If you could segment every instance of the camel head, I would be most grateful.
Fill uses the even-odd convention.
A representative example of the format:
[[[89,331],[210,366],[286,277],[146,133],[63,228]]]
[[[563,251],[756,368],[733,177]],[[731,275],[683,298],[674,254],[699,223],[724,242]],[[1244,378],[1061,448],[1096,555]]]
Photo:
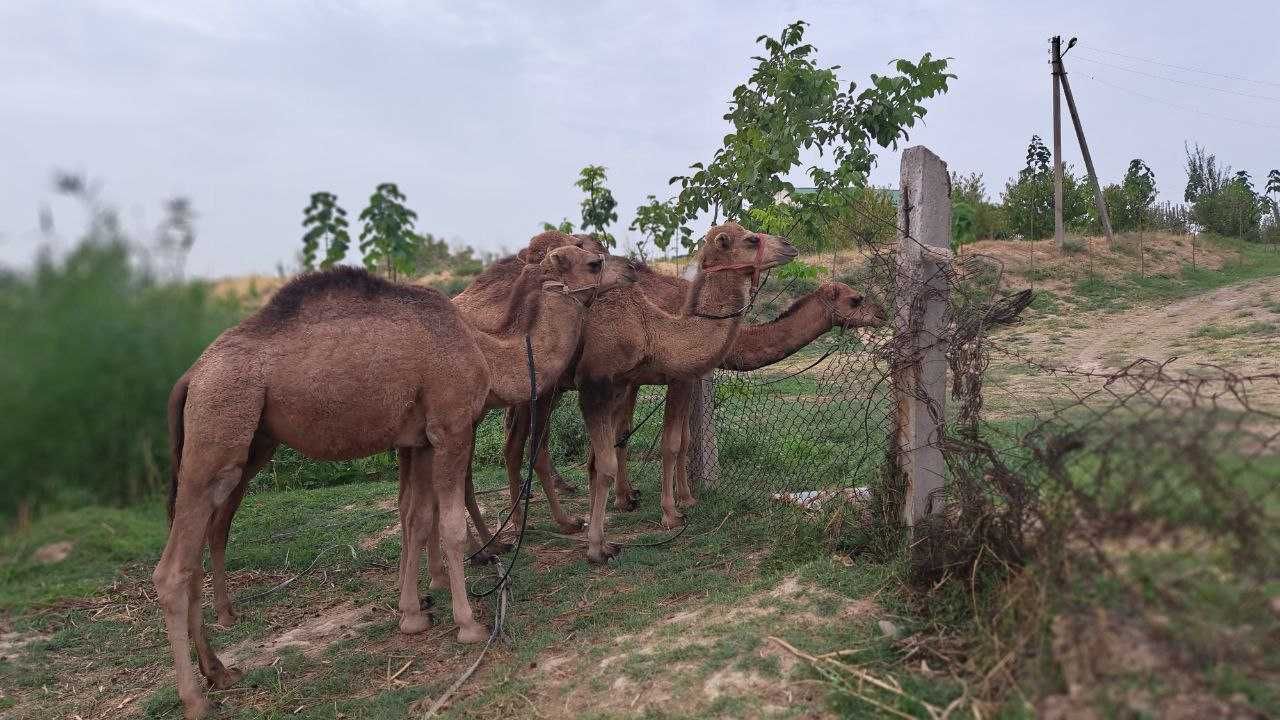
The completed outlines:
[[[797,255],[797,250],[786,238],[750,231],[735,222],[729,222],[711,227],[705,237],[700,253],[700,266],[703,272],[725,271],[742,273],[744,277],[752,277],[754,282],[761,271],[788,263]]]
[[[596,237],[594,234],[582,233],[575,233],[569,236],[575,240],[575,246],[591,252],[607,254],[608,250]]]
[[[830,313],[830,320],[833,326],[848,329],[863,327],[882,327],[887,320],[887,313],[880,304],[868,300],[863,293],[843,283],[835,282],[826,282],[820,287],[819,292]]]
[[[597,296],[615,288],[635,281],[634,267],[629,260],[583,249],[574,245],[555,248],[548,251],[539,266],[542,273],[542,286],[544,290],[566,294],[588,305]]]
[[[568,234],[553,230],[550,230],[539,234],[530,239],[527,247],[518,252],[517,256],[527,263],[535,264],[542,262],[550,251],[562,247],[575,247],[597,253],[604,253],[605,249],[592,235],[582,234]]]

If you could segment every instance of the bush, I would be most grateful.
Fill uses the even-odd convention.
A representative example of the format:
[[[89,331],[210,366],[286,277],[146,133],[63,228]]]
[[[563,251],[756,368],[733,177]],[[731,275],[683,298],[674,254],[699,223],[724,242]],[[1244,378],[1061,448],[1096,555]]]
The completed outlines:
[[[1054,207],[1054,176],[1050,162],[1051,156],[1039,137],[1034,135],[1027,150],[1027,166],[1006,185],[1002,199],[1009,225],[1013,231],[1033,240],[1051,236],[1055,228]],[[1087,184],[1076,178],[1070,166],[1063,169],[1063,216],[1066,229],[1083,230],[1088,228],[1091,218],[1092,193]]]
[[[90,238],[60,261],[43,254],[30,275],[9,274],[0,286],[0,403],[6,418],[0,426],[0,475],[6,487],[0,494],[0,516],[9,516],[21,505],[49,501],[88,500],[111,503],[130,502],[167,483],[168,451],[165,409],[172,384],[220,332],[237,321],[243,312],[237,304],[213,298],[204,283],[160,282],[140,264],[126,243],[118,238],[102,241]]]

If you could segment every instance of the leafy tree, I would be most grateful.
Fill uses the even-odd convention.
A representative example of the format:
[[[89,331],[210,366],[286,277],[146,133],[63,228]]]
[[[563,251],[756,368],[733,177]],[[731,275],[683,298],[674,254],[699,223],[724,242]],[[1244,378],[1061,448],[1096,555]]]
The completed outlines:
[[[957,249],[963,245],[974,242],[978,239],[977,230],[977,210],[973,204],[964,200],[956,200],[953,196],[952,211],[952,249]]]
[[[1013,180],[1007,183],[1002,198],[1010,226],[1030,239],[1037,240],[1052,235],[1055,226],[1054,209],[1054,179],[1051,164],[1051,154],[1039,136],[1035,134],[1029,143],[1026,156],[1026,165]],[[1082,229],[1088,226],[1090,214],[1091,190],[1077,178],[1070,167],[1063,168],[1063,217],[1065,226],[1072,229]]]
[[[1149,225],[1151,210],[1157,195],[1154,172],[1140,159],[1132,160],[1126,173],[1122,185],[1108,185],[1103,189],[1104,198],[1113,228],[1118,231],[1135,230]],[[1093,220],[1094,229],[1100,229],[1101,224],[1095,213]]]
[[[589,165],[580,170],[580,177],[574,184],[587,194],[581,203],[582,230],[594,233],[597,239],[607,248],[616,247],[616,239],[608,231],[608,227],[619,218],[616,212],[617,203],[611,192],[604,184],[607,179],[605,166]]]
[[[695,243],[689,228],[683,225],[679,211],[672,200],[661,202],[652,194],[647,196],[646,203],[638,207],[629,229],[640,232],[660,250],[665,251],[669,248],[672,240],[678,238],[681,246],[690,250]]]
[[[1202,197],[1215,194],[1225,187],[1231,174],[1230,166],[1223,168],[1218,166],[1216,156],[1207,152],[1204,148],[1197,144],[1193,147],[1185,145],[1187,182],[1184,194],[1184,202],[1194,203]]]
[[[951,177],[953,204],[953,220],[957,212],[969,212],[956,209],[961,204],[967,205],[972,211],[972,241],[988,238],[1006,238],[1011,234],[1003,206],[989,201],[983,175],[979,173],[961,174],[952,171]],[[959,227],[952,230],[960,231]]]
[[[1195,223],[1205,230],[1253,241],[1261,239],[1262,221],[1270,203],[1254,191],[1252,179],[1247,171],[1233,172],[1229,165],[1219,164],[1216,157],[1197,144],[1186,149],[1188,182],[1184,196],[1192,205],[1191,214]]]
[[[328,192],[320,191],[312,194],[308,205],[304,210],[303,227],[307,229],[303,237],[302,259],[304,268],[308,270],[315,269],[319,250],[323,247],[324,255],[319,264],[320,269],[328,269],[345,258],[350,244],[346,211],[338,205],[336,195]]]
[[[364,265],[371,271],[380,270],[393,280],[414,270],[414,262],[419,240],[413,228],[417,215],[403,205],[405,197],[394,183],[381,183],[370,197],[369,204],[358,217],[363,222],[359,247],[363,254]]]
[[[923,101],[947,90],[953,75],[947,72],[948,61],[926,54],[916,62],[897,60],[894,75],[871,75],[869,86],[859,93],[854,82],[842,88],[834,67],[818,66],[815,47],[803,41],[807,23],[798,20],[786,26],[777,38],[762,34],[757,40],[765,48],[747,82],[734,88],[725,118],[732,127],[710,161],[691,164],[692,174],[675,176],[669,181],[681,187],[675,204],[684,224],[709,211],[716,222],[723,216],[749,223],[785,214],[791,226],[785,234],[802,247],[821,246],[830,220],[848,204],[851,189],[864,186],[875,159],[871,144],[893,148],[926,112]],[[787,175],[802,164],[801,152],[815,152],[831,161],[826,168],[815,163],[805,171],[816,192],[797,195]],[[766,214],[784,197],[792,205],[776,215]],[[764,211],[766,215],[748,214],[748,210]]]
[[[559,224],[555,224],[544,221],[542,223],[542,228],[543,232],[556,231],[566,234],[572,234],[574,231],[574,224],[565,217]]]
[[[444,240],[429,233],[415,235],[414,272],[418,275],[425,275],[447,271],[459,276],[477,275],[483,268],[483,261],[475,256],[474,248],[464,245],[453,248]]]
[[[1280,198],[1280,169],[1273,169],[1268,174],[1267,181],[1264,192],[1268,197],[1271,213],[1270,231],[1273,235],[1280,232],[1280,202],[1275,198],[1271,198],[1268,196],[1275,195]]]

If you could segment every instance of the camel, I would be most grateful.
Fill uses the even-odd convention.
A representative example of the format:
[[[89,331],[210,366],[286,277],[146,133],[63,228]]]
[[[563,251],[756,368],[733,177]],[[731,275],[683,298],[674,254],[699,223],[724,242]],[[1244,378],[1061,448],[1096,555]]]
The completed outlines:
[[[718,368],[739,371],[755,370],[777,362],[793,354],[833,328],[880,327],[888,318],[882,305],[867,301],[862,293],[843,283],[827,282],[796,300],[774,320],[766,323],[742,325],[730,349]],[[687,480],[688,427],[687,398],[693,389],[682,380],[668,384],[666,406],[664,410],[663,451],[675,455],[677,503],[663,496],[664,522],[669,528],[677,525],[681,516],[675,505],[687,507],[696,503]],[[687,281],[641,268],[635,287],[664,309],[673,312],[678,309],[688,285]],[[622,510],[634,509],[635,495],[627,478],[627,447],[617,448],[617,476],[615,480],[615,506]],[[527,440],[528,405],[509,410],[507,446],[519,450]],[[632,385],[619,412],[615,434],[624,435],[630,431],[639,385]],[[539,473],[553,472],[544,439],[540,439],[538,462],[535,466]],[[554,398],[539,398],[539,426],[545,423]],[[679,445],[675,445],[674,429],[670,425],[677,418],[682,419]],[[519,454],[508,458],[508,473],[519,466]]]
[[[542,387],[554,387],[576,350],[586,302],[627,278],[605,269],[603,257],[571,246],[550,251],[539,265],[527,265],[511,294],[503,333],[487,334],[472,330],[445,297],[434,290],[390,283],[353,267],[304,275],[285,285],[263,308],[217,338],[176,384],[168,402],[172,458],[169,537],[153,576],[174,660],[179,695],[187,718],[204,718],[210,705],[197,687],[187,643],[194,641],[200,671],[216,689],[227,688],[241,677],[239,670],[223,666],[204,634],[200,609],[201,551],[212,524],[230,525],[231,500],[269,459],[283,441],[309,457],[335,460],[362,457],[393,447],[409,453],[408,487],[402,489],[401,632],[421,632],[431,625],[418,597],[418,562],[427,534],[442,530],[459,642],[482,642],[489,632],[475,619],[467,597],[461,557],[467,532],[462,487],[474,426],[488,403],[529,401],[526,372],[502,377],[491,368],[525,366],[524,337],[531,337]]]
[[[796,352],[833,328],[881,327],[887,320],[887,313],[881,305],[867,301],[862,293],[843,283],[828,282],[798,299],[773,321],[761,324],[744,324],[718,368],[737,371],[751,371],[776,363]],[[689,507],[696,504],[687,476],[689,440],[689,407],[697,380],[681,379],[669,383],[664,402],[664,416],[661,436],[664,465],[674,467],[674,479],[662,483],[663,524],[669,528],[678,526],[683,518],[676,506]],[[632,385],[619,411],[615,433],[629,433],[639,385]],[[623,443],[617,449],[618,484],[622,493],[631,491],[626,475],[627,445]],[[672,498],[673,485],[677,496]]]
[[[598,255],[604,252],[603,246],[590,235],[572,235],[549,231],[534,236],[518,254],[499,261],[488,268],[466,289],[451,301],[459,310],[468,326],[483,333],[500,333],[510,320],[506,317],[514,288],[527,265],[540,263],[555,248],[573,246]],[[238,486],[230,499],[227,510],[219,514],[211,526],[209,537],[212,586],[219,625],[230,628],[238,619],[226,588],[225,553],[231,523],[247,485],[247,481]],[[475,500],[469,461],[464,501],[479,535],[477,559],[483,562],[506,547],[506,543],[493,543]],[[398,452],[402,521],[405,510],[404,490],[408,487],[409,469],[412,463],[412,452],[402,447]],[[567,532],[581,531],[585,524],[581,519],[569,520],[561,510],[556,492],[550,491],[548,495],[554,516],[561,519],[560,527]],[[503,378],[524,378],[524,359],[518,359],[519,366],[510,365],[518,360],[507,357],[504,367],[494,367],[491,358],[491,373],[498,372]],[[437,557],[429,554],[430,587],[437,589],[449,585]],[[541,472],[540,478],[562,491],[574,491],[553,472],[549,475]],[[630,263],[612,257],[608,262],[629,280],[633,273]],[[518,487],[521,450],[514,461],[514,486]],[[498,397],[486,403],[486,410],[505,406]],[[520,517],[515,516],[515,524],[519,525]]]
[[[584,322],[582,351],[574,369],[580,407],[590,437],[594,470],[590,478],[590,510],[587,559],[594,564],[605,563],[618,552],[618,546],[605,543],[603,521],[608,489],[617,476],[616,429],[629,386],[703,377],[721,362],[735,339],[748,299],[748,287],[756,284],[761,271],[789,262],[798,253],[785,238],[748,231],[739,224],[730,222],[710,228],[694,261],[696,275],[689,284],[680,314],[670,313],[654,303],[637,287],[625,287],[596,303]],[[664,455],[664,484],[676,471]]]

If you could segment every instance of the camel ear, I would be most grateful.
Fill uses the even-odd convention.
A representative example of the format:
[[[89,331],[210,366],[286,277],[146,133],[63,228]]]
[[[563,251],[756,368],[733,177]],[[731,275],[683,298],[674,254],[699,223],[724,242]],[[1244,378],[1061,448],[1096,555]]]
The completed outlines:
[[[716,240],[722,248],[726,250],[730,248],[733,241],[727,233],[722,232],[717,235]]]
[[[555,261],[555,265],[560,272],[566,272],[570,270],[572,265],[572,262],[567,253],[555,253],[553,256]]]
[[[516,255],[519,259],[525,262],[529,261],[528,255],[529,253],[528,248],[522,248]]]

